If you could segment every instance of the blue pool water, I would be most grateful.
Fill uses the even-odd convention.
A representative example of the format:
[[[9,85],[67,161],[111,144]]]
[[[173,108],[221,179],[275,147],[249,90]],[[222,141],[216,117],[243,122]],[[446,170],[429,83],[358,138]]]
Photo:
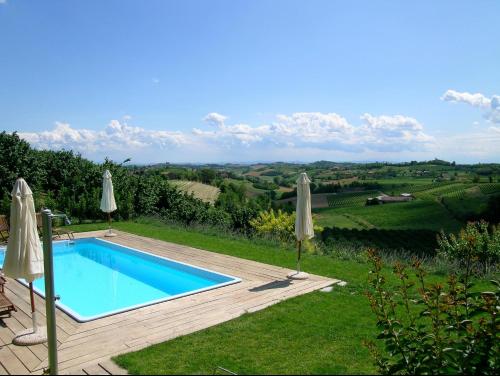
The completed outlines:
[[[78,320],[82,322],[198,292],[239,282],[238,278],[217,273],[156,256],[95,238],[78,239],[72,244],[64,241],[53,243],[55,293],[61,297],[57,303],[58,307]],[[35,291],[44,297],[44,278],[34,281]],[[0,265],[3,265],[4,249],[0,249]]]

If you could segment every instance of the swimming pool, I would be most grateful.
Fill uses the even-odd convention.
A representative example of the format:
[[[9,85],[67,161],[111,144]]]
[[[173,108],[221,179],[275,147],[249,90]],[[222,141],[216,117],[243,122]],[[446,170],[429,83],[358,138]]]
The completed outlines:
[[[153,304],[220,287],[239,282],[239,278],[226,275],[154,255],[97,238],[76,239],[72,244],[67,241],[53,242],[55,294],[61,296],[56,305],[79,322],[84,322]],[[43,297],[45,292],[44,278],[34,281],[34,290]],[[0,252],[0,265],[3,265],[5,247]]]

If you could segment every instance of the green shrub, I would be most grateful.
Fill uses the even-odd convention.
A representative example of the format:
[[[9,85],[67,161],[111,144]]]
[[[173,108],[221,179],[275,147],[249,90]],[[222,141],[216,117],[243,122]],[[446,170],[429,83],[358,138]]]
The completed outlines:
[[[469,222],[464,229],[459,232],[458,236],[451,234],[447,235],[442,232],[438,237],[438,255],[457,263],[468,272],[469,270],[483,274],[491,272],[497,265],[500,260],[500,229],[493,227],[490,231],[488,223],[484,221],[478,222]]]
[[[167,178],[161,175],[155,170],[149,172],[126,168],[107,159],[101,164],[94,163],[70,151],[35,150],[15,133],[0,132],[0,214],[9,214],[11,201],[10,192],[17,177],[24,177],[33,190],[37,210],[47,207],[53,210],[65,212],[76,222],[104,219],[106,215],[100,211],[100,202],[102,190],[102,174],[105,169],[109,169],[113,177],[114,192],[118,210],[112,214],[114,219],[128,219],[140,216],[161,216],[167,220],[174,220],[183,224],[205,223],[209,225],[239,229],[249,227],[248,220],[256,215],[256,209],[246,209],[247,202],[240,203],[240,207],[232,209],[229,204],[214,207],[180,191],[168,182]],[[204,181],[211,181],[215,176],[212,169],[202,169],[195,175]]]
[[[272,208],[268,211],[261,211],[258,216],[250,221],[250,225],[254,228],[257,234],[276,238],[284,242],[290,242],[294,240],[295,217],[295,213],[290,214],[279,210],[275,212]]]
[[[372,251],[370,256],[373,266],[370,280],[371,290],[367,293],[372,309],[376,316],[380,333],[376,339],[383,341],[383,346],[378,346],[372,340],[366,343],[375,359],[380,372],[384,374],[474,374],[495,375],[500,371],[500,343],[499,338],[500,316],[500,283],[493,280],[494,292],[471,293],[470,275],[465,275],[460,280],[454,275],[450,276],[446,286],[438,284],[428,284],[425,280],[425,272],[417,261],[413,266],[413,277],[411,278],[405,266],[397,263],[393,269],[399,283],[395,291],[386,285],[386,278],[383,274],[381,258]]]

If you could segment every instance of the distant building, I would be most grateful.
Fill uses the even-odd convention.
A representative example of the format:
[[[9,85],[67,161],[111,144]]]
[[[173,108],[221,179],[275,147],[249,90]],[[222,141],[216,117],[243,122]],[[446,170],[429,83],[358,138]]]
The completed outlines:
[[[414,198],[411,194],[407,193],[402,193],[401,195],[397,196],[393,196],[383,195],[372,198],[368,198],[366,204],[367,205],[373,205],[391,203],[404,202],[408,202],[413,200]]]

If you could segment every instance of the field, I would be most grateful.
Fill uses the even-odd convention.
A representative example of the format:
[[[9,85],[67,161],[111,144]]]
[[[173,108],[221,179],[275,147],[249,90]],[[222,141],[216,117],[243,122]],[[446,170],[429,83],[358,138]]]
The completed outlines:
[[[363,228],[398,229],[427,229],[437,231],[443,229],[446,231],[458,231],[463,225],[457,220],[441,205],[437,202],[418,199],[410,202],[368,206],[357,206],[334,208],[318,209],[314,212],[319,214],[318,224],[322,226],[329,226],[344,227],[342,226],[336,226],[335,221],[330,218],[341,216],[339,215],[347,216],[352,221],[356,223]]]
[[[357,230],[381,229],[388,230],[418,229],[436,231],[457,231],[465,225],[467,221],[480,219],[488,209],[488,203],[493,196],[500,194],[500,164],[458,165],[452,162],[434,160],[425,162],[397,163],[370,163],[364,164],[321,161],[308,164],[280,163],[262,163],[247,165],[200,166],[198,169],[211,168],[221,174],[221,180],[245,185],[246,197],[253,199],[261,195],[267,195],[273,199],[274,207],[281,207],[292,211],[296,204],[296,199],[294,190],[297,177],[301,172],[306,172],[311,179],[312,201],[315,222],[320,226]],[[367,199],[381,195],[397,196],[403,193],[408,193],[414,196],[413,202],[366,206]],[[213,202],[217,192],[211,194],[205,193],[203,199]],[[202,196],[203,188],[195,188],[195,195]],[[187,174],[197,170],[191,166],[185,170]],[[172,171],[179,173],[179,167],[171,167]]]
[[[252,183],[246,180],[228,179],[225,180],[228,182],[233,183],[237,185],[241,185],[242,184],[245,186],[246,196],[252,198],[266,193],[266,191],[262,189],[255,188]]]
[[[209,185],[197,182],[190,181],[176,180],[171,180],[170,182],[180,189],[184,191],[189,194],[192,194],[203,201],[213,204],[217,199],[220,193],[219,188]]]
[[[352,229],[364,229],[373,228],[374,226],[361,218],[359,218],[347,213],[337,212],[329,210],[313,210],[313,219],[314,223],[324,227],[334,227]]]
[[[478,186],[467,189],[459,195],[447,195],[441,198],[441,202],[455,217],[465,221],[478,217],[486,210],[490,195],[483,193],[491,190],[484,190],[482,186],[476,187]]]
[[[325,208],[329,207],[329,198],[332,194],[312,194],[311,197],[311,206],[313,209],[320,208]],[[296,206],[296,197],[292,197],[292,198],[280,200],[276,201],[280,204]]]
[[[328,207],[334,208],[349,207],[358,207],[365,206],[366,202],[368,198],[376,197],[382,194],[381,192],[377,191],[368,190],[366,191],[354,192],[350,193],[340,194],[332,194],[328,196]]]

